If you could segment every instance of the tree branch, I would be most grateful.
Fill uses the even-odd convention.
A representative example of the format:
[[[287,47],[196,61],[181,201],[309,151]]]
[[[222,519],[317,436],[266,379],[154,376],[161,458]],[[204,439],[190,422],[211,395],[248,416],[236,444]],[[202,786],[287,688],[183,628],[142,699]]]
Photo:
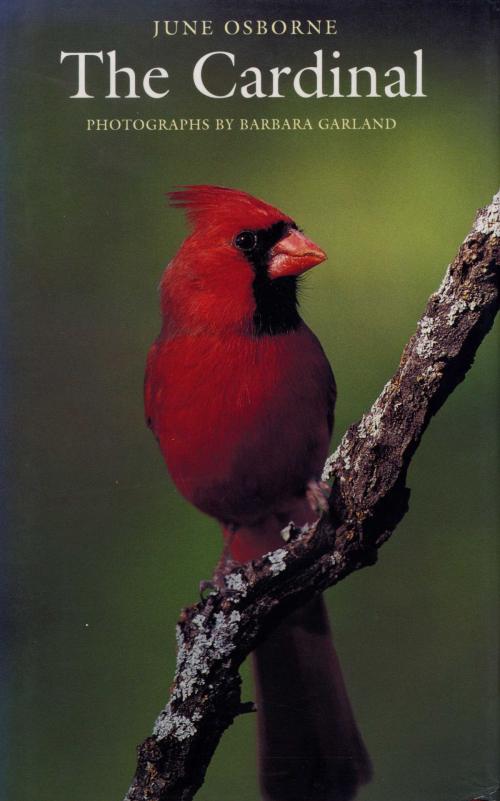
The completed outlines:
[[[407,510],[409,494],[405,484],[408,465],[432,416],[466,375],[481,342],[493,323],[499,300],[500,192],[488,207],[478,212],[472,229],[446,273],[439,290],[431,296],[416,331],[405,348],[398,369],[366,415],[346,432],[335,454],[326,462],[324,477],[334,481],[328,511],[315,526],[303,531],[288,527],[289,539],[280,549],[237,568],[225,576],[225,588],[211,594],[207,599],[183,611],[177,629],[178,648],[177,667],[169,702],[157,719],[153,734],[139,747],[137,771],[124,801],[190,801],[203,782],[208,765],[223,732],[249,705],[241,705],[239,666],[256,645],[281,618],[313,596],[361,568],[376,561],[377,549],[388,539]]]

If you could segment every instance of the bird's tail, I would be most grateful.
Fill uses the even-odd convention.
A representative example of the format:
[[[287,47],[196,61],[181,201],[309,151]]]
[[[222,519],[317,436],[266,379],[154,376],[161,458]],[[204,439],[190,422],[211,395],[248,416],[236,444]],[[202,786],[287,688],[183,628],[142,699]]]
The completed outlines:
[[[359,786],[369,781],[372,774],[371,762],[356,724],[332,638],[324,597],[319,596],[284,619],[256,649],[252,655],[256,685],[260,776],[263,801],[349,801],[355,798]],[[305,498],[298,498],[282,513],[281,519],[271,517],[253,526],[223,531],[231,559],[241,562],[257,558],[263,554],[283,546],[280,530],[289,519],[301,526],[316,520],[315,514]]]
[[[253,661],[256,682],[260,776],[263,801],[348,801],[356,796],[357,787],[371,779],[371,763],[355,721],[331,635],[327,612],[323,598],[318,597],[286,618],[254,652]]]

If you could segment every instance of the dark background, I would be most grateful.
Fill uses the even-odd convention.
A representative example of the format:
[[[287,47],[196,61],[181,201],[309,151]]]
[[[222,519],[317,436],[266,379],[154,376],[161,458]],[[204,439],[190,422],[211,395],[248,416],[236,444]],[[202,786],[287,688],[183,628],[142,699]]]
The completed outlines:
[[[303,314],[320,338],[334,367],[339,388],[335,442],[372,402],[392,372],[424,306],[469,229],[477,207],[487,204],[497,187],[495,3],[305,2],[298,11],[293,3],[207,3],[30,3],[2,4],[7,155],[6,249],[2,420],[6,446],[3,479],[7,620],[6,800],[15,801],[109,801],[123,797],[134,768],[136,744],[146,736],[165,701],[174,668],[174,626],[180,607],[196,600],[199,579],[209,577],[221,547],[217,526],[188,506],[172,488],[156,445],[143,423],[142,384],[146,352],[159,327],[157,285],[163,268],[187,232],[180,213],[166,208],[163,193],[176,184],[216,183],[245,189],[284,209],[329,253],[329,261],[309,274],[302,299]],[[466,801],[481,794],[491,800],[497,780],[496,668],[498,657],[497,466],[498,344],[493,333],[483,345],[470,374],[432,423],[410,469],[411,509],[374,568],[357,573],[327,594],[339,650],[359,721],[375,764],[376,780],[360,794],[362,801]],[[222,48],[235,52],[241,66],[306,65],[318,47],[341,50],[343,66],[412,64],[414,49],[423,47],[426,99],[211,101],[196,94],[191,85],[191,67],[202,53]],[[228,116],[395,117],[398,128],[391,132],[86,133],[86,117]],[[173,77],[166,100],[68,100],[75,90],[75,67],[59,63],[59,51],[117,49],[120,66],[166,66]],[[152,39],[152,19],[337,18],[338,37]],[[226,733],[198,797],[202,801],[256,801],[253,718],[246,715]],[[102,88],[102,72],[93,70],[91,85]],[[253,693],[245,668],[245,698]]]

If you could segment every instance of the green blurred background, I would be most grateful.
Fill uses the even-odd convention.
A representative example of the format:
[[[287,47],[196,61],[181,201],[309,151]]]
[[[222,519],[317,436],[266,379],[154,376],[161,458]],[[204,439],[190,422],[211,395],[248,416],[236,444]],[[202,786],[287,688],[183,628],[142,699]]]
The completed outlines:
[[[497,187],[495,3],[305,2],[298,13],[294,3],[172,2],[63,4],[41,1],[1,5],[8,48],[3,62],[9,90],[4,102],[8,120],[6,322],[8,332],[2,379],[7,443],[5,472],[8,680],[6,801],[110,801],[123,797],[134,769],[136,744],[146,736],[166,698],[174,667],[174,625],[181,607],[196,600],[199,580],[210,576],[221,546],[216,524],[186,505],[170,484],[158,448],[143,423],[142,386],[145,354],[159,327],[157,287],[161,272],[187,232],[181,214],[166,208],[163,193],[176,184],[208,182],[243,188],[286,210],[329,253],[329,261],[309,274],[302,296],[303,315],[321,339],[335,370],[339,389],[335,442],[371,403],[392,372],[424,306],[471,225],[476,208],[487,203]],[[410,470],[411,509],[373,569],[360,571],[327,594],[337,642],[355,708],[375,765],[375,781],[359,795],[363,801],[467,801],[482,794],[492,800],[497,779],[496,671],[498,658],[497,465],[498,345],[492,333],[482,347],[471,372],[430,426]],[[316,48],[341,49],[343,66],[409,64],[412,50],[423,47],[426,99],[211,101],[193,92],[189,74],[195,60],[207,50],[232,49],[242,66],[305,65]],[[398,128],[389,132],[86,133],[86,117],[230,116],[395,117]],[[115,49],[121,66],[166,66],[173,75],[166,100],[68,100],[75,89],[75,67],[59,64],[59,51]],[[152,19],[338,18],[338,37],[173,39],[152,42]],[[225,735],[198,796],[201,801],[257,801],[253,717],[245,715]],[[103,89],[102,72],[92,70],[92,86]],[[252,694],[248,669],[244,670],[245,698]]]

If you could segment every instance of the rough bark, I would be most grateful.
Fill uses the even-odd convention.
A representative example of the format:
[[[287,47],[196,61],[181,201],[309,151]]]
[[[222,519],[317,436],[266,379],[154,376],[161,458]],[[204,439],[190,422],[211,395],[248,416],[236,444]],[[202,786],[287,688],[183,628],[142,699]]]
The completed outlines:
[[[488,207],[478,212],[472,229],[446,272],[440,288],[431,296],[416,331],[404,349],[399,367],[362,421],[350,427],[333,456],[326,462],[324,478],[334,480],[328,510],[313,529],[299,531],[290,525],[283,547],[225,575],[225,587],[210,594],[207,599],[183,611],[177,629],[178,646],[177,665],[169,702],[156,721],[153,733],[138,749],[138,767],[125,801],[190,801],[203,782],[208,765],[223,732],[248,705],[241,705],[239,666],[261,638],[288,612],[362,567],[376,562],[378,548],[389,538],[408,508],[409,491],[405,484],[408,465],[431,418],[467,373],[480,343],[492,325],[499,301],[500,192]]]

